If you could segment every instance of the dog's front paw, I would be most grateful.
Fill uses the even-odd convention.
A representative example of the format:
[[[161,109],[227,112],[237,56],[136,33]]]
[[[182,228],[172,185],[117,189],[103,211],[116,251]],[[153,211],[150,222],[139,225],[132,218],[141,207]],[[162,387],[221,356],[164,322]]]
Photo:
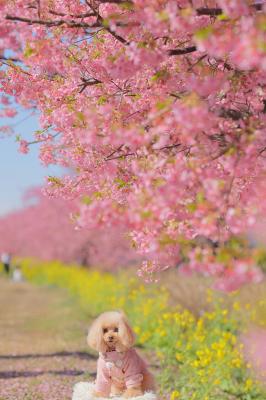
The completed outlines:
[[[123,394],[124,390],[124,388],[122,387],[117,386],[113,385],[111,387],[111,396],[115,397],[116,396],[121,396]]]
[[[93,391],[93,396],[96,397],[107,397],[109,396],[105,396],[107,395],[103,393],[98,391]]]
[[[139,396],[143,395],[143,393],[141,389],[139,388],[130,388],[126,389],[126,390],[123,395],[124,398],[130,398]]]

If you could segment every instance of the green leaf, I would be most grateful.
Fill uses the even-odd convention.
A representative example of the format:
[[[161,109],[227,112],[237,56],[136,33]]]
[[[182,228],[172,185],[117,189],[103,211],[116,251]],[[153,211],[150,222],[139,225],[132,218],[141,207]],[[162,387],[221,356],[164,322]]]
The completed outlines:
[[[158,20],[162,21],[162,22],[170,20],[169,19],[169,14],[165,11],[167,10],[163,10],[159,12],[156,15],[158,19]]]
[[[158,111],[160,111],[168,107],[172,102],[172,100],[171,99],[167,99],[164,101],[159,101],[156,103],[156,107]]]
[[[160,187],[164,185],[165,185],[166,182],[165,179],[164,179],[160,177],[153,180],[153,185],[156,189],[156,187]]]
[[[165,246],[172,245],[176,244],[176,240],[171,237],[171,236],[167,234],[163,234],[160,238],[159,241],[160,245],[164,247]]]
[[[151,217],[152,216],[152,212],[149,210],[145,210],[141,212],[141,215],[142,219],[147,219]]]
[[[157,71],[151,78],[151,82],[155,82],[159,80],[165,79],[168,75],[168,71],[165,69],[164,69]]]
[[[96,49],[91,53],[93,59],[95,59],[99,58],[101,54],[100,50]]]
[[[258,21],[258,26],[260,30],[265,31],[266,31],[266,17],[265,15],[261,15]]]
[[[129,186],[129,183],[128,182],[121,179],[121,178],[117,178],[114,180],[117,185],[119,189],[122,188],[127,187],[125,186]]]
[[[30,46],[27,42],[24,50],[24,57],[28,58],[35,53],[37,52],[32,48]]]
[[[217,20],[224,21],[224,20],[228,20],[230,18],[224,13],[221,14],[217,16]]]
[[[223,379],[220,385],[221,389],[225,391],[228,391],[230,389],[230,385],[228,381],[224,379]]]
[[[98,191],[97,191],[93,193],[93,195],[97,200],[98,198],[98,200],[103,198],[104,197],[102,192]]]
[[[85,121],[85,117],[83,113],[79,111],[76,112],[77,117],[80,122],[84,122]]]
[[[202,192],[198,192],[196,196],[197,203],[201,204],[204,203],[205,199],[204,193]]]
[[[107,19],[103,19],[102,22],[103,27],[108,28],[109,26],[109,20]]]
[[[93,201],[90,196],[84,195],[81,200],[82,203],[86,205],[90,205]]]
[[[133,10],[134,8],[134,4],[128,1],[126,1],[121,4],[119,4],[120,8],[126,10]]]
[[[229,251],[223,248],[223,249],[220,250],[217,255],[217,261],[225,264],[229,264],[232,258],[232,256]]]
[[[197,208],[196,203],[194,202],[190,203],[189,202],[186,206],[187,210],[191,213],[195,212]]]
[[[196,31],[195,36],[196,39],[200,40],[204,40],[208,38],[212,33],[213,32],[213,28],[211,26],[207,26],[207,27],[202,28]]]
[[[63,187],[64,185],[61,180],[62,179],[60,179],[56,177],[50,176],[47,178],[48,182],[52,183],[53,185],[59,187]]]
[[[103,95],[101,96],[100,96],[97,102],[97,104],[102,105],[106,103],[108,99],[107,98],[107,97]]]

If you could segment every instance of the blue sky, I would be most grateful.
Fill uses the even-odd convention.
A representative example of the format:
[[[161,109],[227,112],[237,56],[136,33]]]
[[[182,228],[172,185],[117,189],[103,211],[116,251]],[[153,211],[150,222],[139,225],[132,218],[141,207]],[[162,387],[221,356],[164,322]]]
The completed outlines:
[[[56,166],[47,167],[43,166],[38,158],[38,145],[34,145],[30,146],[30,152],[26,155],[22,154],[18,152],[19,144],[16,140],[15,135],[7,137],[0,136],[0,183],[1,187],[0,196],[0,215],[3,215],[15,209],[22,207],[22,199],[23,195],[28,188],[41,185],[45,182],[45,176],[50,175],[58,175],[62,174],[61,170]],[[31,116],[29,111],[23,111],[13,118],[1,118],[0,125],[12,125],[16,133],[29,140],[33,132],[39,128],[37,117]]]

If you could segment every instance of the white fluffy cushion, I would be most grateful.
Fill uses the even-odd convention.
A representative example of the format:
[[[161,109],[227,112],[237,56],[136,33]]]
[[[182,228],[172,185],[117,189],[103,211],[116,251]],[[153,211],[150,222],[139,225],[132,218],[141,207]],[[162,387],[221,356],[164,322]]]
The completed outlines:
[[[93,383],[85,382],[80,382],[74,385],[72,400],[96,400],[94,399],[101,400],[106,400],[106,398],[98,398],[100,397],[95,398],[92,393],[94,388],[94,384]],[[146,392],[144,395],[132,398],[132,399],[145,400],[156,400],[156,396],[155,393],[150,392]],[[123,399],[123,397],[119,397],[115,396],[116,397],[112,397],[112,400],[119,400]]]

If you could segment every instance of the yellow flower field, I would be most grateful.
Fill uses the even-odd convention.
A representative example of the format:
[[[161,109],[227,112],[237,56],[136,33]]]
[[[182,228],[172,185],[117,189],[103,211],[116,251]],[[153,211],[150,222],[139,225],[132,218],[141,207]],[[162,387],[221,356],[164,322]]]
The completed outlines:
[[[80,268],[76,266],[65,266],[58,262],[42,263],[25,260],[21,263],[25,277],[34,283],[53,285],[66,288],[77,298],[81,308],[85,310],[92,318],[103,311],[113,309],[123,309],[128,315],[138,338],[138,344],[153,351],[160,363],[160,392],[170,394],[170,400],[229,400],[233,399],[250,400],[265,400],[266,394],[252,375],[242,356],[239,333],[244,327],[249,311],[247,306],[244,315],[237,301],[229,311],[219,297],[210,291],[206,294],[213,306],[212,311],[204,312],[197,318],[189,311],[178,306],[170,307],[168,301],[169,293],[165,288],[155,285],[143,285],[135,278],[129,278],[127,274],[114,275]]]

